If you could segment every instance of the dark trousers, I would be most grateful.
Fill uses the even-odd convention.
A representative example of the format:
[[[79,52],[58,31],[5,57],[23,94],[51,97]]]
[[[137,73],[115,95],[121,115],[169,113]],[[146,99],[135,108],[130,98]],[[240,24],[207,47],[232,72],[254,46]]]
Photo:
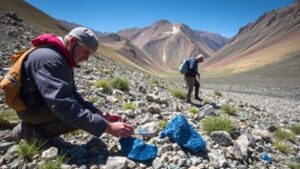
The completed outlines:
[[[191,101],[191,95],[194,87],[195,85],[195,98],[199,97],[199,92],[200,84],[196,78],[197,77],[185,77],[185,78],[187,89],[188,90],[186,99],[187,101]]]
[[[71,126],[70,126],[62,121],[50,111],[50,110],[44,103],[44,105],[34,108],[29,108],[24,111],[18,112],[17,113],[18,116],[21,120],[23,124],[29,125],[34,129],[36,133],[46,139],[58,136],[62,134],[70,132],[75,130],[77,129]],[[33,133],[30,131],[21,131],[24,133],[28,132]],[[25,128],[23,129],[22,127],[22,130],[26,130]]]

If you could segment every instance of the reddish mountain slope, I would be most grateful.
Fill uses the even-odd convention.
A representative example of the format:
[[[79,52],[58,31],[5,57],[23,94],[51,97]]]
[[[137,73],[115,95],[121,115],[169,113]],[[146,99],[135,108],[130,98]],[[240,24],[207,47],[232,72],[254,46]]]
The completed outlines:
[[[296,3],[287,7],[269,12],[258,18],[256,22],[247,25],[241,28],[238,34],[223,48],[215,55],[205,61],[204,70],[206,72],[215,75],[226,75],[234,73],[244,72],[260,68],[269,64],[278,64],[279,67],[281,62],[296,56],[300,53],[300,3]]]
[[[190,29],[187,25],[181,24],[173,24],[168,21],[164,20],[160,20],[152,25],[141,29],[137,28],[123,30],[118,32],[119,35],[126,37],[135,45],[147,53],[147,55],[151,56],[154,63],[161,66],[165,69],[177,70],[179,63],[184,59],[202,53],[207,57],[211,56],[219,49],[224,46],[228,39],[221,36],[217,34],[206,32],[197,31]]]

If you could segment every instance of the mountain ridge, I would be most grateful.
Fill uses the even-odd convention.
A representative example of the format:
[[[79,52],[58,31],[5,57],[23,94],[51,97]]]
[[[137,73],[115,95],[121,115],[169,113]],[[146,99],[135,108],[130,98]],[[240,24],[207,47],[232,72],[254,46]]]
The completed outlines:
[[[248,71],[256,69],[265,65],[288,59],[291,55],[295,56],[295,54],[300,52],[299,43],[300,43],[296,38],[300,36],[300,32],[298,31],[300,28],[300,7],[299,3],[295,3],[287,7],[265,13],[254,22],[241,27],[238,34],[233,37],[230,42],[217,52],[215,56],[207,59],[203,70],[210,71],[226,71],[232,71],[237,68],[232,65],[243,64],[246,66],[239,71]],[[270,58],[274,58],[274,62],[270,62]],[[286,48],[281,48],[287,44],[289,44]],[[252,62],[258,62],[257,66]],[[270,52],[267,55],[266,52]],[[246,65],[248,61],[248,67]]]
[[[118,31],[118,34],[127,38],[132,41],[133,44],[137,46],[144,51],[149,55],[154,58],[156,64],[161,65],[167,69],[177,70],[177,65],[184,59],[189,58],[198,54],[203,53],[206,57],[210,57],[228,41],[228,39],[218,34],[207,32],[201,31],[197,31],[193,30],[184,24],[177,24],[169,22],[168,20],[163,19],[156,22],[149,26],[142,28],[131,28],[127,29]],[[220,40],[215,40],[216,38],[222,39]],[[210,37],[213,35],[213,38]]]

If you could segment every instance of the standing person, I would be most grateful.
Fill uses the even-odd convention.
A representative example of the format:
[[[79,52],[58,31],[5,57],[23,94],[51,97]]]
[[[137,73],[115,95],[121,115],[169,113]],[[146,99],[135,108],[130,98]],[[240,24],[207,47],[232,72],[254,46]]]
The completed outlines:
[[[90,56],[96,52],[98,45],[98,39],[92,30],[82,27],[77,27],[70,31],[67,35],[62,38],[51,34],[43,34],[37,37],[32,40],[32,45],[37,48],[29,54],[24,62],[22,70],[22,82],[20,98],[25,104],[27,108],[22,111],[18,111],[17,114],[21,121],[12,131],[7,131],[6,135],[2,132],[2,137],[7,140],[18,140],[23,139],[30,140],[34,139],[44,142],[62,134],[70,132],[79,129],[86,131],[98,137],[105,132],[117,137],[127,137],[133,134],[134,130],[133,127],[123,122],[120,115],[106,114],[100,110],[91,103],[85,100],[77,91],[74,80],[73,68],[79,68],[80,63],[88,60]]]
[[[188,60],[189,64],[189,71],[185,74],[184,78],[186,82],[187,90],[188,90],[186,100],[189,103],[191,103],[191,96],[193,89],[194,85],[195,87],[195,97],[193,97],[197,100],[202,101],[202,100],[199,96],[199,92],[200,84],[199,82],[200,78],[200,74],[198,71],[198,64],[204,62],[204,56],[201,54],[200,54],[194,58]]]

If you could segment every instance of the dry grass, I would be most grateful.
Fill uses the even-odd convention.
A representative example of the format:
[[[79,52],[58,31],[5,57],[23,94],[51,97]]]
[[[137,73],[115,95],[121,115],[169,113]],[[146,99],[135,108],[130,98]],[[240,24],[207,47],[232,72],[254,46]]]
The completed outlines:
[[[17,148],[17,153],[19,156],[20,157],[25,160],[30,160],[32,159],[34,155],[39,154],[41,150],[41,146],[43,146],[39,144],[38,141],[34,140],[31,142],[23,141],[19,143],[18,147]]]
[[[195,107],[190,107],[188,110],[188,112],[194,114],[198,114],[199,113],[199,109]]]
[[[204,131],[208,134],[215,131],[226,131],[230,133],[234,131],[236,127],[235,126],[234,124],[229,118],[225,117],[220,117],[216,116],[218,117],[207,117],[202,120],[202,124]]]
[[[278,129],[272,134],[274,135],[275,139],[280,140],[286,140],[293,141],[295,138],[295,134],[292,132],[288,130]]]
[[[4,127],[10,123],[10,122],[14,122],[18,120],[18,118],[15,111],[11,109],[7,110],[0,110],[0,128]]]
[[[171,91],[171,95],[182,100],[184,100],[186,98],[186,94],[188,94],[183,90],[176,89]]]
[[[218,91],[214,91],[213,94],[217,96],[222,96],[222,93]]]
[[[119,77],[115,77],[110,79],[109,80],[109,84],[116,89],[122,90],[125,91],[129,90],[129,81],[125,79],[123,79]]]
[[[289,129],[295,133],[297,135],[299,135],[300,133],[300,125],[298,124],[294,124],[290,126]]]
[[[60,155],[53,160],[47,160],[41,165],[41,169],[59,169],[63,168],[61,166],[64,160],[65,162],[67,159],[65,155]]]
[[[227,104],[225,104],[221,106],[221,108],[222,112],[230,115],[237,115],[237,111],[234,106]]]
[[[291,152],[290,146],[285,142],[283,141],[276,140],[273,142],[273,146],[281,152],[285,154],[287,154]]]
[[[124,103],[122,106],[122,109],[125,110],[135,110],[137,106],[133,103],[129,102],[128,103]]]
[[[164,120],[161,120],[159,123],[159,128],[162,129],[163,129],[167,126],[168,122]]]
[[[104,93],[111,93],[112,90],[110,86],[109,81],[108,79],[102,79],[98,81],[96,81],[95,86],[97,88],[102,88]]]
[[[291,162],[287,162],[289,163],[287,164],[290,169],[300,169],[300,163],[296,162],[289,161]]]

